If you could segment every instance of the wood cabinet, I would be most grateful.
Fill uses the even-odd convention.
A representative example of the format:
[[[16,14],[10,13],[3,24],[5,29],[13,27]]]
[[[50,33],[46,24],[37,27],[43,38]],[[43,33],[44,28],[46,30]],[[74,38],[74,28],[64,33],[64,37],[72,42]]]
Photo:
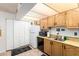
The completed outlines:
[[[48,40],[49,39],[44,39],[44,52],[48,54],[48,55],[57,56],[62,56],[62,43],[57,42]]]
[[[63,49],[63,55],[66,56],[75,56],[75,47],[70,45],[64,44]]]
[[[44,52],[48,54],[49,55],[51,55],[51,41],[47,39],[44,39]]]
[[[78,12],[75,8],[75,10],[68,11],[66,17],[66,23],[68,28],[79,28],[79,10]]]
[[[79,47],[71,46],[73,45],[66,44],[59,42],[53,41],[46,39],[44,39],[44,52],[51,56],[79,56]]]
[[[48,28],[47,23],[47,18],[43,18],[45,19],[41,19],[40,22],[40,28],[43,29],[47,29]]]
[[[62,47],[62,43],[53,41],[52,48],[52,56],[62,56],[62,51],[63,51]]]
[[[40,20],[40,24],[42,30],[43,26],[46,30],[48,27],[60,27],[64,26],[62,27],[73,28],[79,28],[79,8],[75,9],[64,12],[51,16],[50,16],[46,18],[42,18],[44,19]]]
[[[75,52],[75,56],[79,56],[79,48],[77,47],[75,47],[75,51],[73,52]]]
[[[55,16],[55,21],[54,25],[57,26],[65,26],[66,24],[66,16],[65,18],[66,14],[65,12],[61,13],[60,13],[56,15]]]
[[[66,56],[79,56],[79,47],[72,46],[70,45],[64,44],[63,51],[63,55]]]
[[[49,16],[48,19],[47,24],[48,22],[48,27],[54,27],[54,18],[56,17],[52,16]]]

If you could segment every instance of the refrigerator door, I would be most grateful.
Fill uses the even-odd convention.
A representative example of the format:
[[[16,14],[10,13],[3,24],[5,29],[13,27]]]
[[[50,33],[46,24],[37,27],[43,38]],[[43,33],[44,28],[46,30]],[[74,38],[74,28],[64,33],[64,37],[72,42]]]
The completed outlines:
[[[31,25],[31,30],[30,39],[30,43],[33,48],[37,48],[37,36],[39,35],[40,27],[38,26],[33,25],[32,27]]]

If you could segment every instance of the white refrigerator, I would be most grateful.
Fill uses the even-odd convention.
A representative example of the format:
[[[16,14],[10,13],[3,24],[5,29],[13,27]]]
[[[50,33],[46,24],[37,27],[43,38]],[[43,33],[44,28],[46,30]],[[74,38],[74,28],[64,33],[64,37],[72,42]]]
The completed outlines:
[[[40,27],[41,26],[35,25],[31,25],[30,32],[30,44],[33,48],[37,48],[37,36],[39,35]]]

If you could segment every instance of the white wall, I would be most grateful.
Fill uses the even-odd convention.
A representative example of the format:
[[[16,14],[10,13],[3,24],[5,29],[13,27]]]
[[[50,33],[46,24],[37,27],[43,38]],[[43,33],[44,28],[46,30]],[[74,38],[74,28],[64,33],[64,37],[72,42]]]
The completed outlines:
[[[64,31],[60,31],[59,34],[63,36],[67,36],[74,37],[79,37],[79,29],[69,29],[62,27],[57,27],[61,29],[64,28],[66,30]],[[56,28],[52,28],[51,30],[51,34],[55,34],[55,36],[58,32],[57,33]],[[74,36],[74,32],[77,32],[78,35],[76,36]]]
[[[7,49],[8,50],[13,49],[13,40],[14,42],[13,38],[14,39],[13,35],[14,36],[13,34],[14,32],[13,28],[14,30],[14,20],[8,20],[10,19],[6,20],[6,43],[7,47],[6,45]]]
[[[2,52],[6,50],[6,19],[10,19],[8,20],[13,19],[16,17],[14,16],[16,15],[12,14],[6,12],[0,11],[0,28],[2,32],[2,34],[0,38],[0,52]]]
[[[29,28],[30,24],[28,22],[20,21],[14,21],[15,19],[15,14],[8,13],[6,12],[0,11],[0,28],[2,32],[2,34],[0,38],[0,53],[5,51],[8,50],[15,48],[14,47],[14,37],[15,39],[16,41],[16,39],[20,39],[19,47],[20,46],[24,45],[29,44],[29,34],[30,36],[29,32]],[[13,30],[14,26],[15,25],[16,30],[14,33],[14,28]],[[14,22],[15,22],[19,25],[16,26]],[[17,37],[15,38],[15,37],[16,35]],[[17,42],[16,44],[18,44]],[[21,24],[20,25],[20,23],[21,23]],[[15,35],[15,36],[14,36],[14,35]]]

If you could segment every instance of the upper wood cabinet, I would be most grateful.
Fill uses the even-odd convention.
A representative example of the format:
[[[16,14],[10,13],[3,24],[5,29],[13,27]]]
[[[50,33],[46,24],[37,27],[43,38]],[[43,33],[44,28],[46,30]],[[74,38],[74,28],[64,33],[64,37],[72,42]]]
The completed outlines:
[[[40,24],[42,30],[43,26],[46,30],[48,27],[60,27],[64,26],[62,27],[73,28],[79,28],[79,8],[77,9],[76,9],[65,12],[60,13],[53,16],[50,16],[41,20],[40,19]]]
[[[54,16],[49,16],[48,19],[47,24],[48,22],[48,27],[54,27]]]
[[[68,28],[79,28],[79,10],[75,10],[77,9],[69,11],[68,10],[66,17],[66,23]]]
[[[47,18],[43,18],[45,19],[41,19],[40,22],[40,28],[43,29],[47,29],[48,28],[47,23]]]
[[[55,21],[54,25],[57,26],[65,26],[66,24],[66,16],[65,18],[66,14],[65,12],[61,13],[60,13],[56,15],[55,16]]]

